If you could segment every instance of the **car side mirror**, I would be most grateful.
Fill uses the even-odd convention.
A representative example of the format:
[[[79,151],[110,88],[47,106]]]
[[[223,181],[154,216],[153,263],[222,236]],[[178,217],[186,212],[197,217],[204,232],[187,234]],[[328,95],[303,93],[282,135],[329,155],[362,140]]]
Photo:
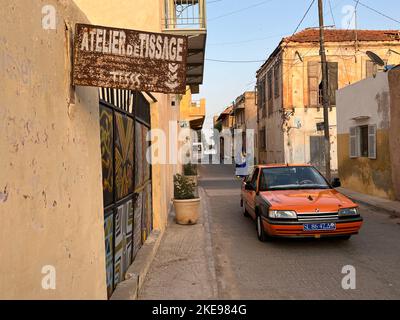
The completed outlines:
[[[249,191],[253,191],[255,190],[253,184],[252,186],[251,182],[247,182],[245,185],[245,190]]]
[[[336,188],[341,187],[341,182],[339,178],[335,178],[333,179],[331,184],[333,188]]]

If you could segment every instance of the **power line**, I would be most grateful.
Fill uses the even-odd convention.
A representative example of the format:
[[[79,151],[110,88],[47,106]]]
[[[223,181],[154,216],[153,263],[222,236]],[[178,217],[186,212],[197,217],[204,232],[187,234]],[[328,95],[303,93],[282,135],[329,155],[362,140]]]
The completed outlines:
[[[257,7],[269,2],[271,2],[274,0],[267,0],[265,1],[264,1],[251,5],[247,7],[241,8],[241,9],[230,12],[227,13],[219,16],[217,16],[213,18],[208,19],[208,21],[212,21],[228,16],[241,12],[246,10],[251,9],[255,7]]]
[[[363,3],[359,0],[352,0],[360,5],[380,15],[390,20],[400,24],[400,21],[396,19],[391,17],[384,13]]]
[[[264,60],[266,59],[262,60],[228,60],[210,59],[204,59],[207,61],[217,62],[224,63],[258,63],[266,61]]]
[[[265,37],[249,39],[247,40],[234,41],[230,42],[214,43],[210,43],[207,45],[212,46],[225,45],[240,44],[254,42],[278,37],[282,37],[286,35],[287,34],[281,34],[277,35],[273,35]]]
[[[331,2],[331,0],[328,0],[329,7],[332,20],[334,25],[336,26],[336,22],[334,17],[333,10]]]
[[[312,7],[315,2],[315,0],[312,0],[312,1],[307,10],[300,21],[295,30],[293,33],[293,35],[297,32],[304,20],[308,14]]]

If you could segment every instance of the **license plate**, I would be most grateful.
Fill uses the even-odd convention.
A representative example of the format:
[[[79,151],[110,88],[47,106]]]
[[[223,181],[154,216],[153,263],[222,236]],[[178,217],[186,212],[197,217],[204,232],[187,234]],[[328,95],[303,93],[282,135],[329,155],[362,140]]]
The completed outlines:
[[[336,223],[314,223],[312,224],[304,224],[303,227],[303,231],[329,231],[336,230]]]

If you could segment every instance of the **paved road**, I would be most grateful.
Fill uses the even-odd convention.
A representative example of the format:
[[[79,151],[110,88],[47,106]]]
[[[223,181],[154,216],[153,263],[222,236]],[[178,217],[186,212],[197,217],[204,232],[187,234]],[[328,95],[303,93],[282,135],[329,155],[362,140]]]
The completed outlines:
[[[333,239],[307,240],[278,240],[268,243],[259,242],[256,235],[255,225],[250,218],[245,218],[241,213],[239,202],[240,182],[233,177],[234,169],[227,165],[210,165],[201,167],[201,175],[200,186],[205,190],[211,233],[211,239],[217,285],[217,294],[220,299],[386,299],[400,299],[400,221],[380,212],[373,212],[365,206],[360,208],[365,220],[360,234],[347,241]],[[356,270],[356,290],[343,290],[341,284],[344,274],[340,273],[344,265],[353,265]]]

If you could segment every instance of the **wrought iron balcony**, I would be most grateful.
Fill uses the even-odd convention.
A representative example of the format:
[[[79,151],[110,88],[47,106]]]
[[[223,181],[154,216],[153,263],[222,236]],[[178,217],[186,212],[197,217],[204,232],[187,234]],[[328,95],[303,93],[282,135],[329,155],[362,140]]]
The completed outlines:
[[[162,22],[163,32],[188,36],[188,42],[189,46],[188,50],[187,69],[187,83],[191,88],[192,93],[199,93],[199,85],[203,83],[204,65],[205,56],[206,38],[207,33],[206,26],[206,11],[205,0],[164,0],[164,17]]]
[[[165,30],[178,29],[190,29],[199,31],[202,30],[206,31],[206,19],[205,0],[165,0],[165,9],[164,28]]]

